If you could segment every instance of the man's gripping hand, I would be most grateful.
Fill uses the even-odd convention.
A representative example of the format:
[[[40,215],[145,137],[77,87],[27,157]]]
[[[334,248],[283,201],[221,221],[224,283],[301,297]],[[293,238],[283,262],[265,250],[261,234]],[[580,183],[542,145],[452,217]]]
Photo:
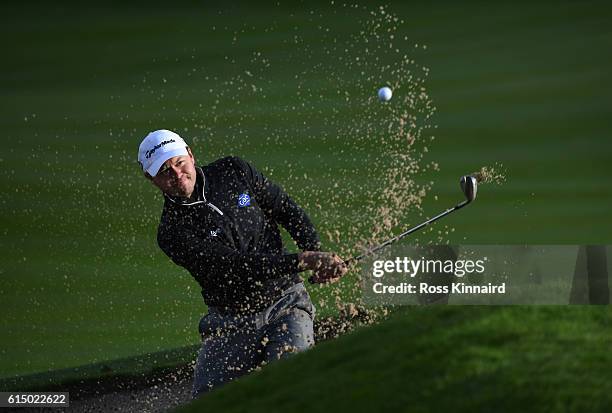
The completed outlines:
[[[348,267],[340,257],[333,253],[312,251],[305,251],[299,254],[299,264],[300,270],[311,270],[314,274],[308,279],[312,283],[332,283],[337,281],[348,272]]]

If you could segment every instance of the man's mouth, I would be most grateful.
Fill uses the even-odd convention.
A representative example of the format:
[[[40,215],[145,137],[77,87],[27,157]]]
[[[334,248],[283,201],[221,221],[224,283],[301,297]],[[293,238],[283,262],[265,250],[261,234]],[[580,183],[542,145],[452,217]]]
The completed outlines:
[[[185,175],[180,178],[180,179],[176,181],[176,184],[180,186],[187,184],[189,181],[190,183],[190,177],[189,177]]]
[[[180,194],[180,195],[184,195],[186,192],[189,186],[191,180],[189,176],[184,176],[179,179],[179,180],[175,181],[175,184],[176,192]]]

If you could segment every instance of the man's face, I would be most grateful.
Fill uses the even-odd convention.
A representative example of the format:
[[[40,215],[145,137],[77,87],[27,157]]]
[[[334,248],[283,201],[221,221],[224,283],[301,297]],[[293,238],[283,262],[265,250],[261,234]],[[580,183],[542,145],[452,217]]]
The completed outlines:
[[[171,196],[175,196],[189,198],[193,192],[195,186],[196,180],[195,160],[190,150],[188,149],[189,154],[186,156],[179,156],[168,159],[161,167],[155,177],[149,177],[153,184],[163,192]]]

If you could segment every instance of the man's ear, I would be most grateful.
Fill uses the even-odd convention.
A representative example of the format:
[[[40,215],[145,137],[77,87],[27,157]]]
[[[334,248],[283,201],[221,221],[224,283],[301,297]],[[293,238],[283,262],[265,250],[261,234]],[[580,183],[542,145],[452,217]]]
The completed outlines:
[[[193,161],[195,164],[195,158],[189,146],[186,146],[187,151],[190,157]]]

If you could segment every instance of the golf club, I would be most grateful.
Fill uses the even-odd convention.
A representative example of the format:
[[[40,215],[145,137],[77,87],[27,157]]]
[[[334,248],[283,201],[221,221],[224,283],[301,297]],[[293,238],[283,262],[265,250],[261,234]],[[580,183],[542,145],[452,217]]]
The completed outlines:
[[[453,207],[446,210],[424,222],[392,238],[391,238],[375,247],[368,250],[364,253],[353,257],[345,261],[346,265],[349,266],[374,253],[396,242],[413,233],[451,213],[462,208],[475,200],[477,192],[477,180],[472,176],[467,175],[460,178],[460,186],[466,199]],[[308,282],[313,283],[313,277],[310,277]]]

